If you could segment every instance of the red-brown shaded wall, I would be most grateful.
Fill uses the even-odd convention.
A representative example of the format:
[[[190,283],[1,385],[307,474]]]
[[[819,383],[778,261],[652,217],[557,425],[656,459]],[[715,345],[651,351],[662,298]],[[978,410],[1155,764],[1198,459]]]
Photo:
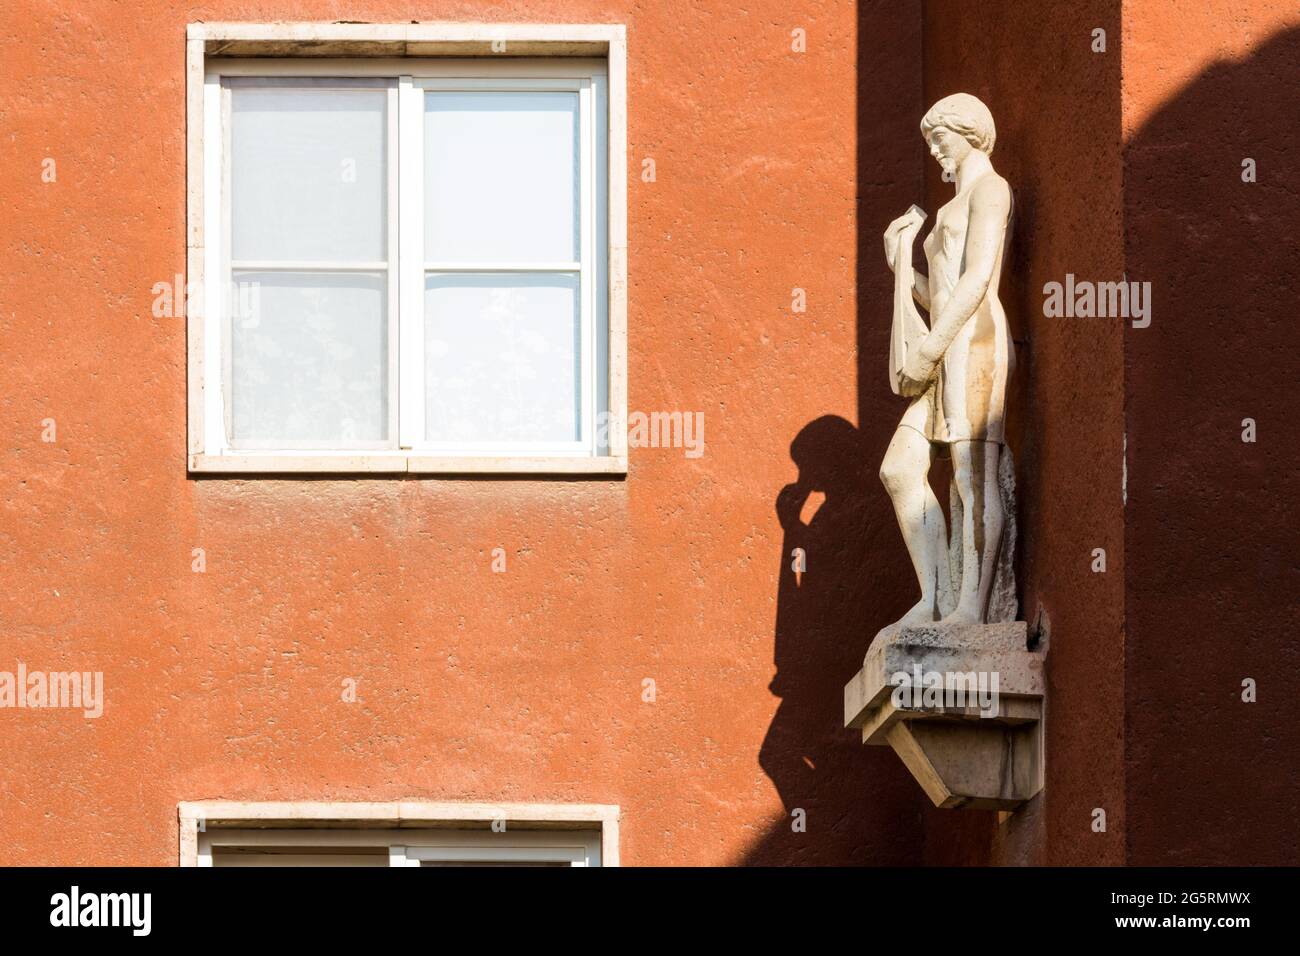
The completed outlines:
[[[1123,419],[1122,332],[1116,320],[1045,318],[1042,286],[1070,274],[1095,280],[1119,279],[1122,270],[1120,150],[1120,3],[1114,0],[1049,5],[1029,0],[974,4],[953,0],[929,0],[923,8],[925,108],[943,96],[964,90],[988,104],[998,129],[991,161],[1014,189],[1014,230],[1001,292],[1018,348],[1008,439],[1016,459],[1019,512],[1018,582],[1024,620],[1047,628],[1046,786],[1042,795],[1006,822],[993,812],[928,811],[926,860],[935,863],[1117,864],[1124,861],[1123,718]],[[929,208],[933,212],[954,193],[932,161],[926,179]],[[1106,549],[1107,572],[1091,572],[1094,548]],[[1092,52],[1094,28],[1106,30],[1107,52]],[[1106,811],[1106,833],[1092,831],[1096,807]]]
[[[907,863],[919,860],[921,793],[891,752],[861,747],[842,726],[841,688],[859,666],[870,634],[909,604],[911,584],[874,463],[893,423],[813,425],[803,468],[827,501],[783,530],[775,508],[779,491],[797,477],[791,441],[826,415],[857,418],[859,360],[882,383],[889,283],[876,275],[869,305],[856,297],[858,221],[879,229],[918,195],[921,148],[910,138],[919,100],[920,4],[760,3],[434,2],[287,0],[207,3],[11,0],[0,11],[0,234],[6,259],[0,286],[0,669],[103,670],[108,704],[99,721],[66,711],[0,711],[0,863],[164,864],[176,860],[178,800],[415,799],[605,802],[622,806],[625,864]],[[186,476],[184,320],[152,317],[153,285],[185,271],[184,25],[190,20],[624,21],[629,35],[630,408],[705,412],[707,453],[694,461],[671,449],[634,450],[627,480],[194,479]],[[865,314],[880,328],[871,357],[857,354]],[[788,571],[795,539],[810,549],[802,582]],[[859,36],[870,46],[871,83],[858,85]],[[876,170],[863,182],[858,132],[865,129]],[[791,314],[792,288],[807,289],[808,313]],[[343,679],[357,679],[359,703],[341,701]],[[656,159],[657,182],[639,180],[642,158]],[[507,573],[490,572],[495,547],[508,551]],[[791,52],[792,29],[807,30],[807,53]],[[206,550],[206,573],[191,572],[193,548]],[[791,831],[793,809],[806,810],[807,832]],[[56,160],[57,181],[41,182],[44,158]],[[43,419],[56,421],[56,441],[41,441]],[[656,702],[643,702],[643,679],[656,681]]]
[[[1296,119],[1300,114],[1300,11],[1278,0],[1210,0],[1196,4],[1125,4],[1124,75],[1126,265],[1130,278],[1152,283],[1152,325],[1125,332],[1129,495],[1126,523],[1128,859],[1135,864],[1297,864],[1300,856],[1300,702],[1294,687],[1300,668],[1300,550],[1297,546],[1297,329],[1292,303],[1300,283],[1300,163],[1296,151]],[[1245,159],[1255,160],[1257,182],[1242,181]],[[1257,684],[1257,703],[1241,699],[1247,678]],[[1256,442],[1242,442],[1245,418],[1255,421]]]
[[[1288,680],[1297,668],[1296,452],[1287,427],[1295,420],[1295,328],[1277,311],[1297,285],[1298,166],[1290,140],[1300,107],[1294,69],[1300,58],[1300,16],[1277,0],[1191,4],[968,4],[930,0],[924,10],[926,101],[963,89],[988,102],[1000,127],[994,162],[1016,189],[1017,225],[1005,294],[1028,362],[1018,383],[1022,429],[1013,439],[1021,485],[1021,607],[1032,626],[1040,606],[1050,619],[1046,791],[1022,816],[927,814],[927,861],[1173,864],[1295,863],[1300,856],[1295,820],[1300,809],[1300,710]],[[1121,318],[1047,319],[1042,315],[1043,285],[1070,273],[1083,280],[1151,282],[1152,325],[1137,329]],[[932,169],[928,193],[935,206],[952,193]],[[1091,573],[1093,547],[1107,550],[1106,574]],[[1242,161],[1256,159],[1259,182],[1242,182]],[[1242,702],[1245,679],[1258,683],[1258,704]],[[1107,813],[1107,833],[1093,832],[1094,807]],[[1257,442],[1241,441],[1246,417],[1256,421]],[[1106,30],[1106,53],[1092,51],[1095,28]]]

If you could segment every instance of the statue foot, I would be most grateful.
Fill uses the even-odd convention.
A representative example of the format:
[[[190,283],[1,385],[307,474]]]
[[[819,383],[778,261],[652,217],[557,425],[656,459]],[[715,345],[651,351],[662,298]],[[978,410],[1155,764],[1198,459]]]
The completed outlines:
[[[902,628],[910,625],[934,623],[939,617],[935,600],[923,598],[898,620],[881,629],[873,640],[888,640]]]
[[[941,619],[940,623],[956,625],[973,624],[983,624],[982,616],[976,610],[959,604],[951,613]]]
[[[917,624],[933,623],[938,619],[938,615],[934,600],[923,598],[903,615],[900,619],[881,629],[878,634],[882,635],[895,632],[904,627]]]

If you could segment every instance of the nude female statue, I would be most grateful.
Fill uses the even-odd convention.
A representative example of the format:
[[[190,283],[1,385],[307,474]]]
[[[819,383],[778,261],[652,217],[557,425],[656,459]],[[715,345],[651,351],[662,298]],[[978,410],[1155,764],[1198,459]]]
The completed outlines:
[[[884,235],[887,262],[896,275],[895,349],[891,349],[895,391],[911,399],[887,451],[879,474],[892,501],[921,589],[921,599],[894,626],[939,621],[946,594],[955,589],[955,608],[941,619],[946,623],[985,623],[1006,518],[999,483],[999,459],[1004,453],[1005,388],[1014,364],[1013,345],[997,292],[1011,216],[1011,189],[990,163],[996,130],[987,106],[970,94],[956,94],[938,101],[922,119],[921,130],[930,152],[956,184],[956,196],[939,210],[933,230],[923,243],[929,274],[912,276],[912,245],[925,215],[914,207],[890,224]],[[960,569],[950,566],[945,518],[927,477],[934,457],[947,448],[953,461],[954,522],[960,521]],[[929,328],[916,312],[914,301],[931,314]]]

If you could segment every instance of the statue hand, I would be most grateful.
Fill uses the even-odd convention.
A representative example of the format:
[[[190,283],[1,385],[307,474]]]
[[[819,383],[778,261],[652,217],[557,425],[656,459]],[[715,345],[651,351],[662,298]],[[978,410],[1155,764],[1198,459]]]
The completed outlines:
[[[911,227],[913,232],[919,229],[923,221],[923,217],[917,214],[913,209],[909,210],[891,222],[887,228],[884,235],[887,239],[892,238],[901,230]]]
[[[938,361],[927,358],[919,344],[909,349],[900,377],[900,393],[906,397],[915,397],[925,393],[937,374]]]
[[[891,271],[895,270],[897,246],[901,235],[902,240],[910,247],[923,220],[910,210],[892,221],[886,229],[883,235],[886,257],[887,262]]]

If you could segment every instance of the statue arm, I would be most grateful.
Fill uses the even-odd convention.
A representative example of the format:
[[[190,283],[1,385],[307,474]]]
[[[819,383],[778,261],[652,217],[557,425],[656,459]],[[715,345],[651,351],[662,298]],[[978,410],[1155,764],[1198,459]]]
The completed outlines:
[[[1010,210],[1010,194],[1006,182],[999,177],[991,176],[976,187],[970,202],[970,216],[965,253],[965,268],[941,314],[936,317],[931,331],[919,348],[920,358],[927,363],[937,364],[943,357],[951,343],[985,298],[997,258],[1003,243]]]
[[[912,294],[914,299],[920,306],[928,311],[930,308],[930,299],[928,281],[928,277],[919,271],[914,273]]]

